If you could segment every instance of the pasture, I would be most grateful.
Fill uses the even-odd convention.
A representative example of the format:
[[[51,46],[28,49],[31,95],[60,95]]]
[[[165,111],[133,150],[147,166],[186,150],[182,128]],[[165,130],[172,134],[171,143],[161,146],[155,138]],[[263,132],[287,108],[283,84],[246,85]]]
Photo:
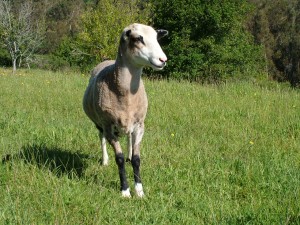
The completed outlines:
[[[111,147],[109,150],[110,162],[108,168],[100,165],[101,158],[100,145],[96,129],[82,111],[82,97],[89,78],[81,74],[59,73],[37,70],[19,70],[16,75],[11,75],[9,70],[0,69],[0,157],[0,224],[300,224],[300,92],[275,83],[264,85],[247,82],[235,82],[219,85],[202,85],[185,82],[144,79],[149,103],[145,132],[141,152],[141,172],[146,198],[140,199],[133,195],[131,199],[122,199],[119,190],[119,178]],[[127,163],[126,167],[130,186],[133,192],[133,180],[131,164]]]

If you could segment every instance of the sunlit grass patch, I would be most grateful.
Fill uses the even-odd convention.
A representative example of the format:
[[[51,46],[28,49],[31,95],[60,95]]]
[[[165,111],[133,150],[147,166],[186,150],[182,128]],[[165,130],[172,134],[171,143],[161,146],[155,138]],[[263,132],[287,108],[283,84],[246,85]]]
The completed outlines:
[[[101,166],[100,142],[95,128],[82,111],[82,97],[89,78],[80,74],[66,74],[37,70],[21,70],[19,75],[12,75],[1,69],[0,83],[0,153],[2,161],[0,165],[0,212],[0,224],[132,224],[280,224],[284,223],[297,224],[300,219],[300,112],[299,91],[278,85],[265,86],[244,82],[231,83],[220,85],[202,85],[186,82],[145,80],[149,103],[145,134],[142,144],[142,162],[141,173],[144,184],[146,198],[142,200],[135,198],[126,201],[120,197],[118,173],[111,147],[109,150],[110,161],[108,167]],[[130,186],[133,190],[132,169],[129,162],[126,166]]]

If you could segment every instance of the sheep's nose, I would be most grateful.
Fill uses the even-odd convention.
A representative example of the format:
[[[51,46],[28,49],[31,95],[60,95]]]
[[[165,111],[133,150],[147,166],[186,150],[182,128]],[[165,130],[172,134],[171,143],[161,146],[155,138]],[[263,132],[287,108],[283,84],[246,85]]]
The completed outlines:
[[[165,57],[166,58],[160,57],[159,60],[164,63],[167,61],[167,58]]]

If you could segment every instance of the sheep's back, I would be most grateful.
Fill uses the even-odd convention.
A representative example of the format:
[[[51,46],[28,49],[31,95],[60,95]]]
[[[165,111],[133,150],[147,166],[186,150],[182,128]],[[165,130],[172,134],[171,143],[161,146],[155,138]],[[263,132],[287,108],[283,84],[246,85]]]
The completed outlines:
[[[83,102],[83,108],[88,117],[96,124],[99,124],[103,117],[101,114],[101,109],[99,109],[99,97],[101,94],[105,94],[105,90],[104,93],[100,93],[101,89],[105,89],[106,84],[105,83],[105,77],[110,75],[113,71],[115,60],[109,60],[103,62],[99,64],[92,70],[90,79],[84,95]]]
[[[104,61],[100,63],[93,69],[91,73],[91,77],[93,77],[98,76],[101,72],[103,70],[106,68],[110,67],[110,66],[115,64],[115,60],[106,60],[108,61]]]

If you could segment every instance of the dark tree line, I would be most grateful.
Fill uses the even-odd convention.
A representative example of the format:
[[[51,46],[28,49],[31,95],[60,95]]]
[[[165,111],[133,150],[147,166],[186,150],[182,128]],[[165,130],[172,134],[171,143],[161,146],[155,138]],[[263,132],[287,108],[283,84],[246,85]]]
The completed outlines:
[[[256,5],[256,9],[251,20],[250,26],[250,30],[254,37],[256,42],[264,47],[264,52],[267,63],[267,72],[272,75],[273,78],[279,81],[290,81],[292,86],[299,86],[300,80],[300,69],[299,65],[300,59],[300,1],[296,0],[276,0],[272,1],[268,0],[248,0]]]
[[[218,80],[233,77],[239,78],[268,75],[272,79],[280,81],[289,81],[293,87],[299,86],[300,78],[299,58],[300,54],[300,0],[185,0],[89,0],[0,0],[0,65],[5,66],[33,66],[50,69],[60,69],[64,67],[72,67],[87,71],[99,61],[109,58],[115,58],[115,50],[118,44],[118,35],[127,23],[136,22],[147,23],[155,27],[168,29],[170,33],[169,37],[163,41],[162,45],[169,57],[168,67],[163,71],[162,76],[194,80]],[[3,6],[11,3],[11,16],[15,21],[10,31],[4,29],[7,23]],[[19,36],[22,26],[28,33],[27,38]],[[31,11],[28,15],[21,10],[27,4]],[[22,15],[27,17],[22,19],[29,22],[17,23]],[[15,55],[11,53],[12,46],[16,49]],[[30,51],[25,48],[31,45]],[[27,28],[23,24],[30,24]],[[29,34],[36,34],[31,38]]]

